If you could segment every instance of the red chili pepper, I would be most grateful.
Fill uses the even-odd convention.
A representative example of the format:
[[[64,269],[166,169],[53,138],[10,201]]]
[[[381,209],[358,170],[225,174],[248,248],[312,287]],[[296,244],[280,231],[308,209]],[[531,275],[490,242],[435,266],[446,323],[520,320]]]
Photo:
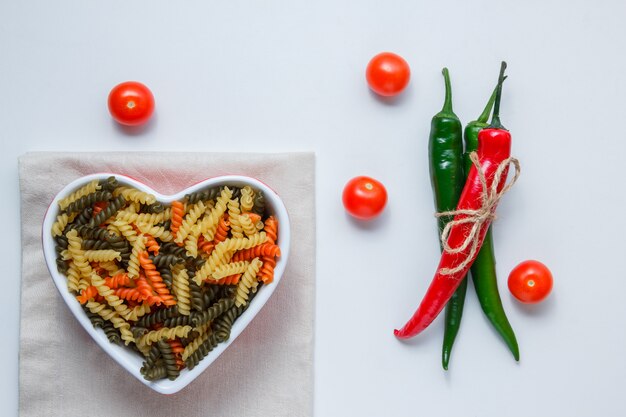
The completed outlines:
[[[511,135],[499,122],[499,109],[502,85],[506,63],[502,62],[493,117],[491,125],[479,133],[477,152],[457,207],[454,218],[442,235],[442,240],[446,249],[442,254],[436,274],[421,303],[409,321],[400,329],[393,332],[399,338],[410,338],[424,330],[439,314],[460,284],[478,253],[495,212],[497,204],[503,193],[507,191],[511,184],[504,189],[509,163],[514,162],[516,169],[516,178],[519,173],[517,161],[510,158]],[[451,213],[440,213],[439,215],[448,215]]]

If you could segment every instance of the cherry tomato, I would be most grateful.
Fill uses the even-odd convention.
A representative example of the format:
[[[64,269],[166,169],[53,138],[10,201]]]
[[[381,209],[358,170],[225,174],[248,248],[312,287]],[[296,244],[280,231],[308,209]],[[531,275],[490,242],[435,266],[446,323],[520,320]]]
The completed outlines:
[[[370,88],[376,93],[383,96],[394,96],[403,91],[408,84],[410,79],[410,69],[408,64],[403,58],[396,54],[389,52],[383,52],[373,57],[368,64],[366,71],[366,78]]]
[[[378,216],[383,210],[387,201],[387,193],[383,184],[375,179],[365,176],[359,176],[352,179],[345,185],[342,198],[344,206],[348,213],[357,219],[368,220]]]
[[[553,278],[551,272],[545,265],[538,261],[532,260],[527,260],[516,266],[511,272],[508,279],[508,287],[513,296],[523,303],[537,303],[543,300],[548,296],[552,289],[553,283]]]
[[[133,81],[128,81],[117,85],[111,91],[108,97],[108,108],[114,120],[123,125],[134,126],[145,123],[151,116],[154,110],[155,103],[153,95],[149,89],[144,84]]]

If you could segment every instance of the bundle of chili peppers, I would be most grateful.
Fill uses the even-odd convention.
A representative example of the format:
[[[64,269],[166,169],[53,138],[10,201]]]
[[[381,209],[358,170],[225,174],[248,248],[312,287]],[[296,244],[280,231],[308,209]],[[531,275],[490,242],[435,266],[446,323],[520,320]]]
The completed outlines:
[[[466,276],[471,275],[482,310],[510,349],[515,359],[519,361],[519,351],[515,335],[504,311],[498,290],[493,243],[490,227],[498,201],[513,183],[519,174],[519,165],[516,159],[510,157],[511,135],[501,124],[499,116],[500,103],[506,63],[502,62],[497,85],[481,115],[467,125],[463,135],[461,122],[452,109],[452,91],[448,70],[444,67],[445,97],[443,109],[432,118],[429,142],[430,173],[440,233],[442,255],[433,280],[417,310],[405,325],[393,334],[402,339],[415,336],[427,327],[446,306],[445,327],[442,354],[442,365],[447,371],[451,352],[461,321],[467,286]],[[512,162],[515,167],[515,178],[505,186],[509,166]],[[492,124],[486,123],[493,107]]]

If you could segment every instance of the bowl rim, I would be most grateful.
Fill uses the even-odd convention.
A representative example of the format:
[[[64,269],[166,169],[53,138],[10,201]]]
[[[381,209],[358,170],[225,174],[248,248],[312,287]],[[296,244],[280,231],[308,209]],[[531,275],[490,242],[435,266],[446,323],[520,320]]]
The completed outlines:
[[[281,280],[288,262],[291,243],[291,231],[289,214],[280,196],[268,185],[253,177],[242,175],[229,175],[209,177],[197,182],[174,194],[162,194],[144,183],[127,175],[105,172],[100,172],[78,177],[57,193],[47,209],[43,219],[41,237],[45,261],[56,288],[70,310],[85,330],[100,347],[119,364],[138,380],[155,391],[164,394],[173,394],[181,390],[193,381],[205,370],[232,344],[259,312],[272,295]],[[183,369],[179,377],[173,381],[167,379],[155,381],[146,381],[138,370],[143,359],[128,348],[110,343],[102,329],[95,329],[80,304],[68,290],[66,276],[57,271],[55,241],[51,234],[51,229],[60,211],[58,201],[94,179],[105,179],[113,175],[120,184],[133,186],[142,191],[152,193],[159,202],[168,203],[181,199],[187,194],[209,187],[225,185],[243,186],[248,185],[263,192],[268,211],[276,217],[279,223],[278,238],[281,254],[274,270],[274,278],[272,284],[262,286],[246,310],[234,323],[228,340],[220,343],[192,370]]]

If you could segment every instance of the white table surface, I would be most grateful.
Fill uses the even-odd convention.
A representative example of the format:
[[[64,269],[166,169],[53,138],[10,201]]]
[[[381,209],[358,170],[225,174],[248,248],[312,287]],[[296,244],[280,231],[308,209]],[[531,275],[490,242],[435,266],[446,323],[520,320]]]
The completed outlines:
[[[315,151],[317,155],[317,207],[318,221],[315,416],[443,416],[626,415],[623,393],[626,385],[626,275],[621,264],[626,256],[624,183],[626,66],[626,3],[619,1],[355,1],[106,1],[1,1],[0,8],[0,189],[8,194],[0,208],[4,221],[2,290],[0,296],[3,331],[0,401],[3,417],[17,414],[20,254],[19,194],[16,157],[28,151],[239,151]],[[410,343],[399,343],[391,333],[411,315],[432,276],[438,259],[426,150],[430,119],[441,107],[443,94],[442,66],[450,67],[456,111],[464,123],[478,116],[495,82],[501,59],[509,63],[501,114],[514,139],[513,152],[522,162],[522,177],[500,205],[494,233],[503,302],[520,342],[521,362],[517,365],[482,314],[470,285],[463,323],[447,374],[440,366],[442,319]],[[156,117],[144,131],[131,135],[114,124],[106,110],[106,96],[114,84],[131,78],[150,86],[157,100]],[[343,184],[358,173],[374,176],[387,185],[390,199],[385,214],[372,224],[358,224],[345,216],[340,199]],[[410,87],[399,99],[386,103],[369,92],[364,80],[364,67],[373,55],[387,49],[403,55],[413,69]],[[555,276],[554,294],[543,304],[529,309],[513,301],[505,287],[506,276],[515,264],[533,257],[549,265]]]

